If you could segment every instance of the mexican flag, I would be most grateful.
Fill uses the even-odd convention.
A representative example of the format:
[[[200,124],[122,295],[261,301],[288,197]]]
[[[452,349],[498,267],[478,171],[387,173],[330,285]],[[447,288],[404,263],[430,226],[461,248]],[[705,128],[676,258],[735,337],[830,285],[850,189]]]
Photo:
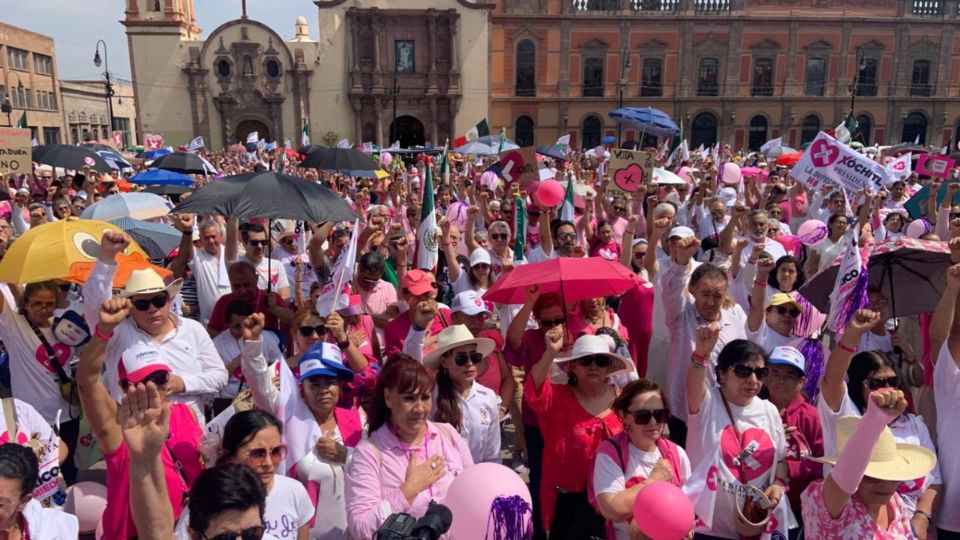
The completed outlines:
[[[309,124],[306,119],[304,119],[302,125],[301,146],[308,146],[311,142],[310,133],[310,129]]]
[[[518,194],[515,198],[514,205],[515,210],[514,223],[514,230],[516,231],[514,245],[514,261],[522,261],[524,257],[525,247],[525,239],[527,227],[526,221],[527,217],[523,199]]]
[[[27,122],[26,112],[24,111],[18,120],[16,126],[14,127],[19,128],[25,129],[28,127]]]
[[[435,210],[434,192],[432,168],[429,163],[424,166],[425,172],[424,185],[422,189],[423,196],[421,206],[420,221],[417,229],[415,262],[416,260],[416,269],[433,270],[437,264],[438,258],[437,220]]]
[[[561,220],[574,222],[575,218],[574,195],[574,180],[572,175],[569,175],[564,200],[561,210],[561,215],[560,213]]]
[[[450,149],[449,138],[445,144],[442,156],[442,159],[439,172],[440,172],[442,184],[446,185],[450,185],[450,170],[449,155]]]
[[[486,119],[484,119],[467,131],[465,135],[458,137],[454,141],[454,148],[459,147],[470,141],[490,134],[489,130],[489,126]]]

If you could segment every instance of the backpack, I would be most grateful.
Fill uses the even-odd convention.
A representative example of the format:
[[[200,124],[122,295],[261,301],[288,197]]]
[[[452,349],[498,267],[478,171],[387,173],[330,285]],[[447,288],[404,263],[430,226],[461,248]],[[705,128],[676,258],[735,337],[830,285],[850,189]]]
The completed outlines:
[[[627,482],[627,468],[629,460],[629,437],[626,432],[622,432],[612,437],[604,440],[598,445],[596,457],[603,454],[619,463]],[[664,437],[660,437],[657,442],[657,448],[662,458],[668,461],[673,477],[672,484],[681,487],[680,473],[681,469],[680,457],[677,445]],[[587,479],[587,499],[599,515],[601,514],[597,500],[595,488],[593,481],[594,476],[591,471]],[[612,521],[606,520],[607,540],[615,540],[615,535]]]

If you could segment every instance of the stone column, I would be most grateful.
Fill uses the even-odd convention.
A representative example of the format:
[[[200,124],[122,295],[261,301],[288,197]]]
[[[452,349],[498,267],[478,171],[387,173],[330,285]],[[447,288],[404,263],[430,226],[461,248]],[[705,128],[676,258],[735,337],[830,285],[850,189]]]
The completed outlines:
[[[955,35],[955,31],[953,25],[944,25],[942,31],[940,43],[940,56],[938,60],[938,67],[935,75],[936,81],[935,80],[936,87],[933,95],[940,97],[949,97],[950,83],[950,68],[953,55],[953,44]],[[949,2],[947,8],[952,9],[951,14],[956,13],[956,7],[953,2]]]
[[[438,114],[438,109],[436,97],[429,98],[429,107],[431,127],[430,126],[431,140],[432,144],[435,146],[439,144],[438,137],[439,139],[438,124],[437,120]]]
[[[834,96],[845,96],[849,97],[850,93],[848,88],[851,80],[848,70],[850,59],[850,38],[852,31],[852,24],[846,21],[843,25],[841,44],[839,56],[839,73],[835,80],[839,81],[838,85],[834,90]],[[827,80],[831,80],[828,73]],[[855,57],[852,61],[856,62]]]
[[[427,77],[428,81],[428,86],[427,93],[435,93],[437,87],[436,76],[437,38],[436,40],[437,26],[437,13],[433,8],[427,10],[427,23],[429,40],[428,51],[429,55],[428,59],[429,63],[429,68]]]
[[[449,9],[446,21],[449,27],[450,43],[450,72],[451,76],[450,79],[448,93],[454,89],[460,88],[460,71],[459,67],[462,60],[459,54],[459,14],[453,9]]]
[[[729,29],[728,52],[724,67],[725,71],[725,80],[720,90],[720,96],[726,96],[732,95],[739,96],[741,87],[740,82],[740,53],[742,38],[743,22],[738,20],[731,23]]]
[[[382,147],[390,145],[389,143],[385,145],[383,142],[384,141],[383,132],[383,120],[382,116],[383,110],[383,102],[379,99],[374,99],[375,111],[375,140],[374,142]]]
[[[786,66],[786,71],[783,96],[790,97],[801,95],[797,86],[795,73],[796,68],[799,23],[792,21],[789,26],[787,53],[785,58]]]
[[[570,54],[570,30],[571,26],[570,21],[565,19],[561,23],[560,58],[560,69],[558,85],[558,92],[560,97],[568,97],[570,89],[570,62],[569,58]],[[546,61],[546,58],[539,61]],[[541,51],[541,56],[544,56]]]
[[[680,47],[677,55],[678,59],[678,66],[677,70],[678,76],[679,86],[674,88],[674,93],[675,97],[691,97],[694,93],[693,72],[697,64],[697,60],[694,53],[694,45],[693,41],[695,32],[695,27],[693,21],[688,21],[683,26],[682,34],[679,41]]]
[[[381,27],[378,9],[372,8],[372,16],[371,24],[374,35],[374,88],[380,89],[383,87],[382,82],[381,57],[382,52],[381,33]],[[395,63],[393,69],[396,69]]]

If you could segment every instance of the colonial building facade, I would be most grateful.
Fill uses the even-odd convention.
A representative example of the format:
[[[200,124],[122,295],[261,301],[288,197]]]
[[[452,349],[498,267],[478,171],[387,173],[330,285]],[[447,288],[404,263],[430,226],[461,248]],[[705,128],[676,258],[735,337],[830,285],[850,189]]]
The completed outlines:
[[[25,112],[28,127],[39,144],[51,144],[63,142],[63,118],[57,73],[55,45],[52,38],[35,32],[0,22],[0,103],[6,100],[10,106],[10,114],[0,116],[0,125],[15,125]]]
[[[568,132],[576,146],[595,147],[603,135],[617,135],[617,126],[606,114],[617,106],[659,107],[680,122],[692,147],[721,140],[756,149],[767,139],[780,136],[793,146],[812,140],[818,131],[832,129],[852,111],[860,125],[862,142],[886,144],[914,140],[933,145],[956,144],[960,135],[960,23],[957,0],[501,0],[493,11],[490,47],[491,91],[491,125],[505,128],[520,144],[549,142]],[[642,133],[624,129],[621,139],[640,140]]]
[[[438,145],[486,116],[489,102],[488,40],[491,5],[467,0],[349,0],[303,1],[305,9],[316,9],[320,40],[311,40],[307,18],[297,18],[294,39],[285,42],[273,29],[245,15],[224,23],[201,39],[192,0],[126,0],[125,18],[140,125],[138,131],[164,135],[166,141],[180,145],[201,134],[213,149],[243,140],[252,130],[268,140],[299,142],[303,122],[309,123],[314,142],[334,144],[342,138],[388,145],[396,139],[406,146],[431,142]]]

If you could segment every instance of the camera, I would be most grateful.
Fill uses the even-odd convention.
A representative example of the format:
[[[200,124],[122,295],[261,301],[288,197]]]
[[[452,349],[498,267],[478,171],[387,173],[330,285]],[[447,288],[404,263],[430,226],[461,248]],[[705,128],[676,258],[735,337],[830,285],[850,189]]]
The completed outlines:
[[[434,501],[431,501],[424,516],[418,519],[406,513],[396,513],[389,516],[376,532],[373,539],[380,540],[438,540],[442,534],[448,531],[452,522],[452,514],[449,508]]]

